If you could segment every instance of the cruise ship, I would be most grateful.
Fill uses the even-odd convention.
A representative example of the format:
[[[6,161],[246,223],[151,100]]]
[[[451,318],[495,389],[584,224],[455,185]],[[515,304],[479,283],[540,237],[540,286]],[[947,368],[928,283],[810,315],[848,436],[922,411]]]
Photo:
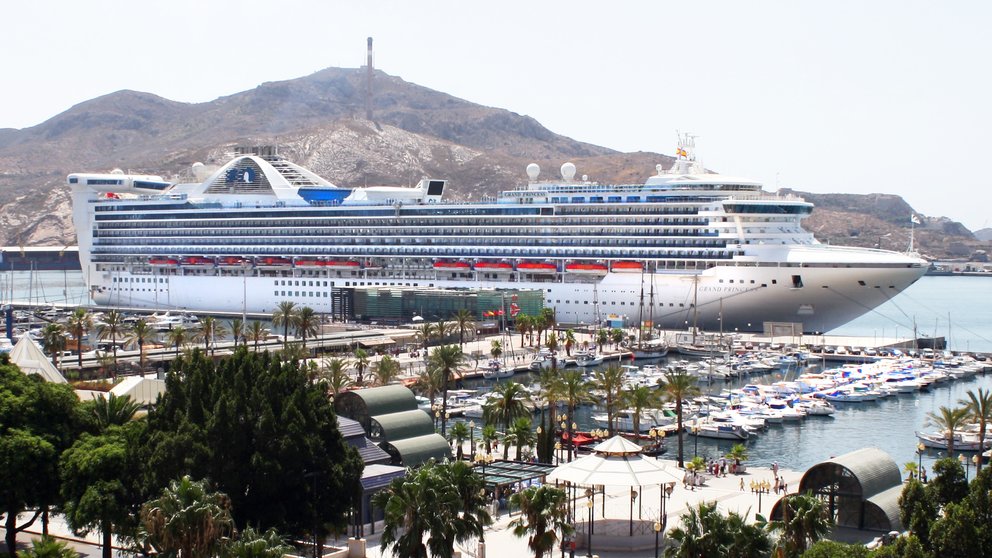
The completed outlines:
[[[115,171],[107,174],[69,174],[81,266],[90,295],[96,304],[151,308],[269,313],[286,299],[325,313],[335,313],[335,289],[384,286],[539,289],[560,323],[595,324],[607,319],[677,330],[692,326],[713,331],[763,331],[768,324],[790,324],[791,330],[817,334],[836,328],[898,295],[926,272],[924,260],[895,252],[822,245],[801,224],[814,207],[800,198],[764,192],[759,182],[708,172],[695,156],[692,138],[680,138],[675,162],[639,184],[607,185],[577,176],[574,164],[562,164],[560,179],[542,181],[537,164],[527,166],[528,183],[475,203],[446,200],[446,180],[423,178],[416,187],[338,187],[314,173],[279,156],[275,147],[237,149],[234,158],[201,181],[173,181]]]

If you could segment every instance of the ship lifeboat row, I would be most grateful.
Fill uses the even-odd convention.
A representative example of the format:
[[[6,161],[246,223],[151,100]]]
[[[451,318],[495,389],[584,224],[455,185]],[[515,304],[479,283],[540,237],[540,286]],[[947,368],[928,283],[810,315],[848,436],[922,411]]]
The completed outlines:
[[[180,258],[160,256],[155,256],[148,259],[148,264],[154,267],[174,267],[178,266],[189,267],[216,267],[237,268],[255,266],[269,268],[295,267],[300,268],[319,268],[335,270],[357,270],[362,269],[362,265],[359,261],[351,260],[327,260],[311,258],[298,258],[294,260],[284,257],[266,256],[253,258],[247,258],[235,256],[224,256],[215,258],[203,256],[185,256]],[[366,269],[377,269],[377,267],[369,265]]]
[[[598,262],[573,262],[565,264],[563,268],[559,268],[558,264],[547,261],[522,261],[515,264],[505,261],[482,261],[472,264],[463,260],[438,260],[433,265],[434,269],[445,271],[467,271],[471,269],[476,271],[504,273],[517,271],[534,274],[550,274],[557,273],[562,269],[567,273],[604,276],[611,271],[621,273],[641,273],[644,269],[643,263],[635,261],[621,261],[615,262],[610,265]]]

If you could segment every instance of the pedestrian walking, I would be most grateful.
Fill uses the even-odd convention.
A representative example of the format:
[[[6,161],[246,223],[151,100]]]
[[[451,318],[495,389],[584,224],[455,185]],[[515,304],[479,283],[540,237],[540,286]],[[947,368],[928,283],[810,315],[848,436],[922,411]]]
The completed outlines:
[[[741,476],[739,486],[741,491],[743,492],[745,488],[743,476],[742,478]]]

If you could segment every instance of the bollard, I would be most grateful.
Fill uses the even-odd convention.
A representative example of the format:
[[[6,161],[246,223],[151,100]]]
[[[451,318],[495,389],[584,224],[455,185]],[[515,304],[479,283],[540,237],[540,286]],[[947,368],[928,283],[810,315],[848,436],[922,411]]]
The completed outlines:
[[[350,538],[352,539],[348,539],[348,558],[366,558],[366,539]]]
[[[484,541],[479,541],[477,548],[476,558],[486,558],[486,545]]]

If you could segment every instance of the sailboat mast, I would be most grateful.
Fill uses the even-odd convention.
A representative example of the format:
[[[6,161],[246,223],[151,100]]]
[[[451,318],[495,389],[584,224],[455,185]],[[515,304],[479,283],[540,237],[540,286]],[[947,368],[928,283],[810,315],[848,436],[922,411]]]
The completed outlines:
[[[638,327],[638,338],[637,343],[640,348],[642,343],[643,329],[643,320],[644,284],[643,286],[644,272],[642,268],[641,277],[639,304]]]
[[[698,274],[693,277],[694,290],[693,297],[693,319],[692,342],[693,345],[696,345],[696,337],[698,317]]]

